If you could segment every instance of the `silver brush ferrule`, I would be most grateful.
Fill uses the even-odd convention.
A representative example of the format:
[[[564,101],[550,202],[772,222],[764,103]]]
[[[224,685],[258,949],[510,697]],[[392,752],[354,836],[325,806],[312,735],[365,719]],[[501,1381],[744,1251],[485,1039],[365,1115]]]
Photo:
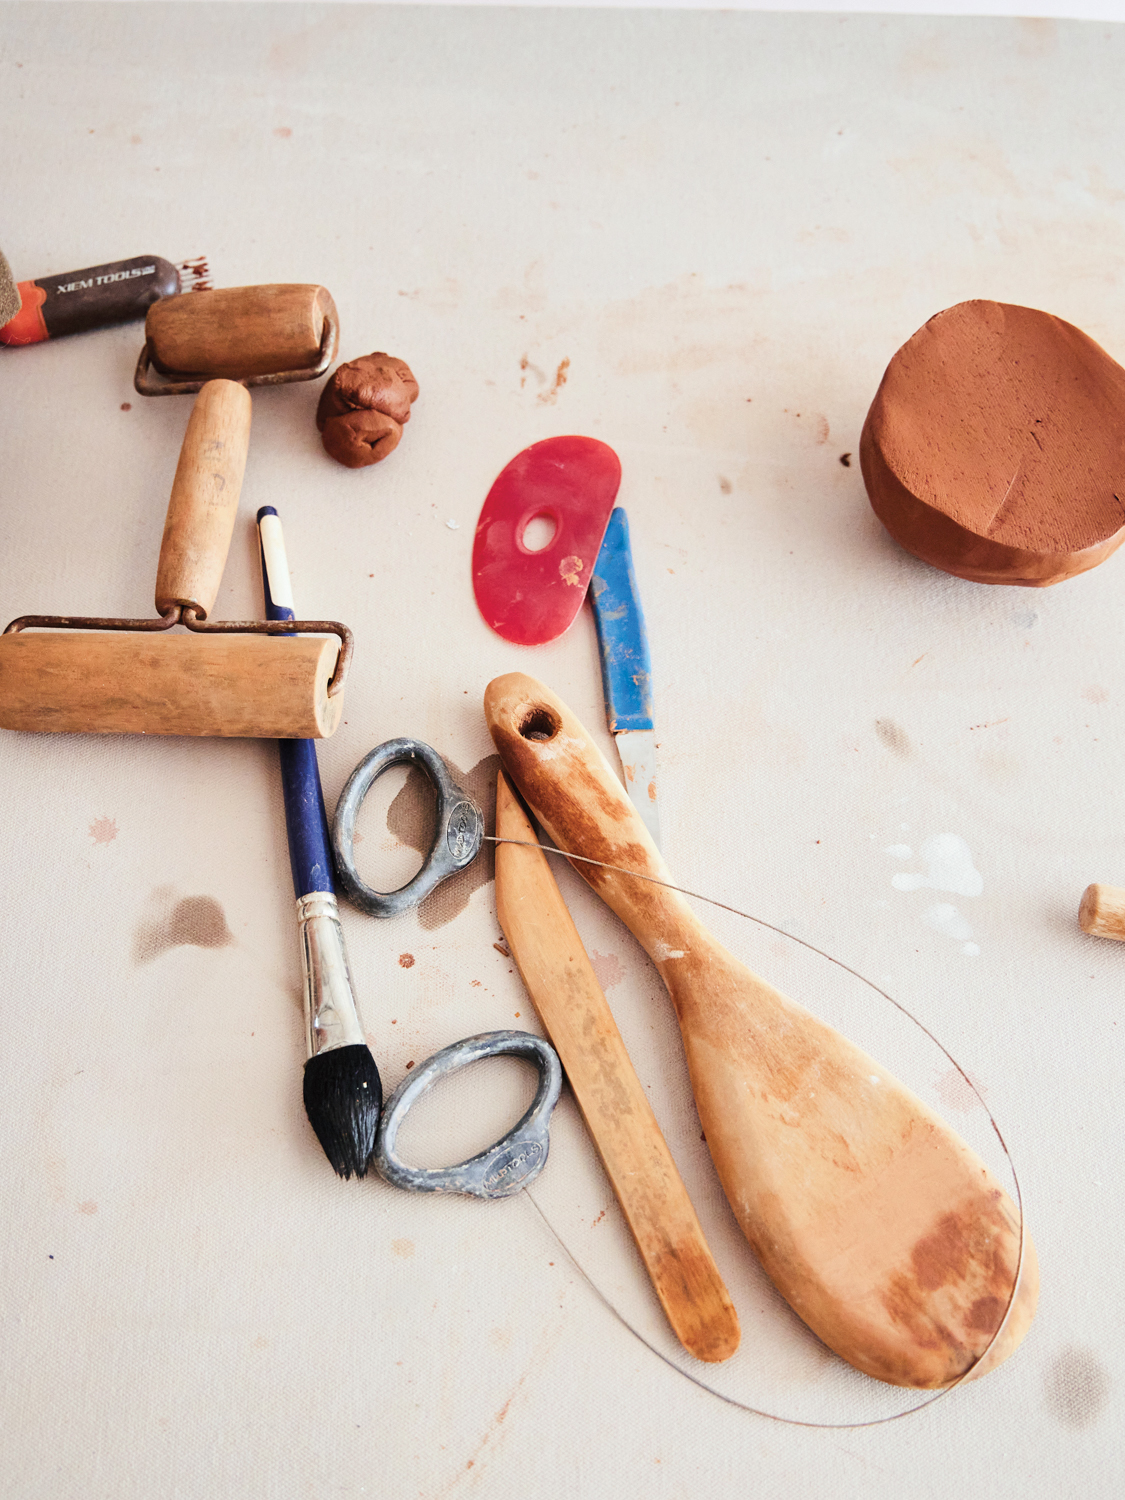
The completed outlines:
[[[309,1057],[313,1057],[325,1051],[356,1044],[367,1045],[356,1004],[336,898],[332,893],[315,892],[299,898],[296,903],[301,942]]]

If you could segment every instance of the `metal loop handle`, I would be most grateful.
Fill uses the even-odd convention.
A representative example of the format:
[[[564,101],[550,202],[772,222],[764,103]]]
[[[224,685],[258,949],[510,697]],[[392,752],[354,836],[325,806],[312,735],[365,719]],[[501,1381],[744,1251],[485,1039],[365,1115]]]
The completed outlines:
[[[484,838],[484,816],[475,802],[454,782],[440,756],[428,744],[409,738],[398,738],[377,746],[356,766],[340,796],[331,823],[331,839],[340,882],[352,902],[369,915],[380,918],[394,917],[420,903],[444,880],[467,866],[478,853]],[[357,812],[375,779],[395,764],[415,764],[433,785],[437,796],[437,824],[434,840],[420,870],[408,883],[393,892],[379,893],[361,879],[354,860],[354,834]]]
[[[546,1162],[549,1146],[549,1119],[561,1090],[562,1070],[557,1054],[548,1043],[530,1033],[507,1030],[471,1036],[438,1052],[403,1080],[384,1107],[377,1133],[373,1162],[382,1177],[393,1186],[413,1192],[460,1193],[484,1199],[509,1197],[537,1176]],[[519,1056],[533,1063],[539,1072],[539,1086],[531,1106],[508,1134],[484,1151],[459,1164],[439,1169],[413,1168],[400,1161],[394,1150],[398,1131],[411,1105],[444,1077],[481,1059],[504,1055]]]

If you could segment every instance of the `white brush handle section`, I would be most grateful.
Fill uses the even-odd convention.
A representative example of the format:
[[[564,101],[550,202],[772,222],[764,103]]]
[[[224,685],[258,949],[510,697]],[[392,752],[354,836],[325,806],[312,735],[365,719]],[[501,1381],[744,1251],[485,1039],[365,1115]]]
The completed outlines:
[[[212,380],[203,386],[196,399],[186,431],[166,515],[155,590],[156,610],[162,615],[177,605],[193,609],[200,620],[209,617],[225,566],[238,507],[249,442],[251,399],[244,387],[230,380]]]
[[[289,571],[282,527],[279,517],[274,513],[259,514],[259,529],[268,586],[271,600],[276,607],[295,611],[291,579]]]

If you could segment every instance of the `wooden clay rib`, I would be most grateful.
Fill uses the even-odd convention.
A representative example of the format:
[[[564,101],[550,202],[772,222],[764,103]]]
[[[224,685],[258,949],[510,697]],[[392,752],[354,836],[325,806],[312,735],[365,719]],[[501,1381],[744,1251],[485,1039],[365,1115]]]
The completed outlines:
[[[542,851],[501,843],[496,848],[496,896],[498,917],[529,994],[559,1056],[590,1133],[673,1330],[686,1349],[698,1359],[716,1363],[736,1353],[740,1335],[738,1316],[712,1257],[687,1192],[632,1064],[582,943]],[[536,835],[502,771],[497,782],[496,837],[534,844]]]
[[[1034,1315],[1038,1286],[1035,1250],[1026,1234],[1019,1282],[1019,1215],[982,1163],[937,1116],[861,1050],[750,972],[715,941],[678,893],[626,875],[576,863],[575,867],[637,936],[662,975],[677,1011],[700,1119],[724,1190],[748,1239],[781,1294],[822,1340],[854,1366],[891,1384],[935,1389],[994,1367],[1018,1346]],[[485,694],[485,715],[505,769],[559,848],[667,881],[670,874],[604,757],[563,702],[534,679],[514,672],[491,682]]]

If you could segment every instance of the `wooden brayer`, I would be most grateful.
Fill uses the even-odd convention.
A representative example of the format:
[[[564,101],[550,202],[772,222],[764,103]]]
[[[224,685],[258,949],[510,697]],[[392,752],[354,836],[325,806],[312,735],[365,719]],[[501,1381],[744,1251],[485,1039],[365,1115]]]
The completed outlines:
[[[561,852],[596,862],[573,865],[630,929],[655,963],[675,1005],[705,1139],[731,1207],[769,1277],[797,1313],[828,1346],[857,1368],[890,1384],[937,1389],[994,1368],[1018,1346],[1034,1315],[1038,1286],[1036,1255],[1016,1208],[983,1164],[943,1121],[858,1047],[757,977],[718,944],[678,893],[652,839],[608,763],[567,705],[532,677],[514,672],[494,680],[485,692],[485,717],[505,769]]]
[[[339,332],[337,310],[328,289],[318,285],[280,284],[229,288],[164,299],[150,307],[145,323],[145,339],[134,377],[135,389],[146,397],[198,392],[207,379],[218,377],[237,380],[247,386],[280,384],[314,379],[324,374],[337,351]]]
[[[155,589],[156,620],[27,615],[11,622],[0,637],[0,727],[17,730],[268,738],[323,738],[335,732],[342,710],[342,690],[353,643],[348,629],[336,621],[266,621],[214,622],[209,619],[227,557],[238,504],[249,439],[251,399],[242,385],[227,379],[210,379],[200,391],[189,419],[166,516]],[[169,633],[175,625],[187,626],[188,634]],[[221,293],[192,294],[196,302]]]

